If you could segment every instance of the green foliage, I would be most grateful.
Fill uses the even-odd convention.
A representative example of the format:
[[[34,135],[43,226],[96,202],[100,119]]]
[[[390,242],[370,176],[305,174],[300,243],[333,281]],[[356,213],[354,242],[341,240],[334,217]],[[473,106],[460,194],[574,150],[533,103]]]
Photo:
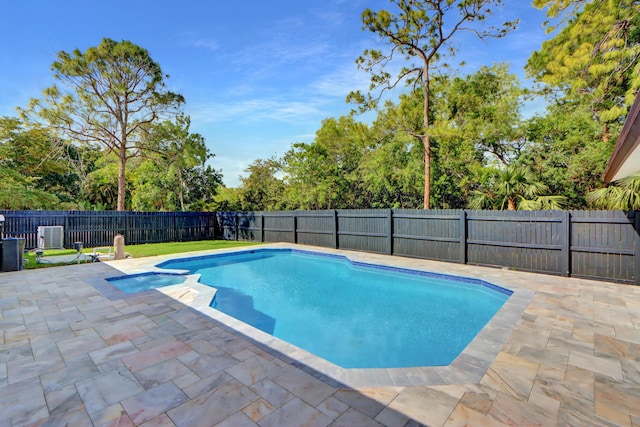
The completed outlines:
[[[83,208],[87,210],[116,210],[118,202],[118,162],[116,156],[112,155],[100,158],[96,162],[96,168],[92,172],[88,173],[83,183],[82,192],[82,198],[85,202]],[[125,189],[125,207],[130,207],[131,202],[130,197],[132,183],[128,182],[128,189]]]
[[[518,22],[506,22],[499,27],[485,27],[479,24],[493,13],[492,7],[502,5],[502,0],[439,0],[433,1],[411,0],[390,0],[397,10],[395,14],[386,10],[374,11],[367,9],[362,14],[363,28],[379,36],[387,45],[387,50],[367,49],[356,61],[357,66],[371,75],[369,93],[351,92],[346,101],[358,104],[360,112],[376,108],[384,92],[396,88],[403,80],[415,90],[419,87],[424,91],[422,126],[415,135],[421,138],[424,148],[424,207],[429,209],[431,186],[431,151],[429,111],[430,107],[430,98],[431,68],[441,62],[442,58],[454,55],[455,49],[451,43],[454,35],[463,28],[471,31],[481,39],[488,37],[502,37],[515,28]],[[398,58],[409,63],[396,74],[389,73],[388,65]]]
[[[43,128],[36,126],[30,127],[17,118],[0,117],[0,183],[0,209],[53,209],[65,207],[74,208],[74,204],[69,202],[73,200],[73,188],[77,178],[72,172],[50,134]]]
[[[190,117],[179,113],[173,121],[165,121],[152,126],[147,135],[144,142],[146,158],[134,172],[134,184],[132,206],[134,210],[193,210],[208,210],[219,185],[221,185],[221,174],[204,163],[214,156],[207,147],[204,138],[199,134],[190,132]]]
[[[476,150],[489,160],[497,160],[506,165],[517,158],[524,142],[523,130],[521,124],[521,110],[523,101],[527,93],[520,85],[517,77],[509,71],[508,64],[496,64],[490,67],[483,66],[476,72],[463,77],[455,76],[444,76],[436,80],[434,87],[435,94],[432,108],[435,112],[433,121],[434,125],[432,134],[436,139],[455,137],[473,144]]]
[[[273,210],[278,210],[286,207],[283,197],[285,186],[283,180],[275,175],[282,174],[282,167],[280,161],[274,158],[264,160],[258,159],[251,163],[245,170],[248,176],[241,178],[242,182],[242,210],[250,211]]]
[[[594,206],[599,209],[622,210],[640,210],[640,175],[636,174],[618,181],[606,187],[600,188],[590,192],[587,195],[587,200]]]
[[[563,28],[557,35],[543,43],[542,48],[531,55],[527,64],[528,74],[537,80],[562,91],[569,99],[588,104],[594,116],[603,123],[615,122],[622,119],[631,105],[640,86],[640,2],[625,0],[592,0],[588,1],[566,0],[536,0],[533,4],[539,7],[549,7],[548,16],[553,17],[564,13]]]
[[[418,90],[401,96],[398,105],[388,101],[380,112],[369,133],[371,142],[359,168],[363,189],[366,193],[366,202],[357,207],[388,208],[417,208],[422,206],[424,176],[422,172],[424,149],[420,138],[414,136],[416,130],[422,128],[422,95]]]
[[[537,180],[534,174],[526,167],[518,165],[509,165],[501,169],[495,169],[491,177],[485,183],[483,188],[474,191],[469,203],[470,209],[506,209],[510,210],[553,209],[561,209],[564,205],[566,199],[562,196],[550,196],[543,194],[548,191],[548,187],[543,183]]]
[[[530,119],[525,125],[528,144],[519,157],[519,161],[529,166],[548,187],[551,194],[561,194],[567,196],[567,207],[573,209],[583,209],[587,207],[585,196],[588,192],[604,185],[602,178],[607,161],[613,148],[613,143],[602,138],[603,128],[592,118],[588,106],[566,103],[551,106],[545,116],[537,116]]]
[[[12,209],[16,210],[25,209],[49,209],[58,207],[60,202],[56,196],[38,188],[37,187],[37,179],[25,177],[13,170],[5,167],[0,167],[0,181],[2,185],[0,189],[0,209]]]
[[[341,117],[337,120],[332,118],[324,120],[312,144],[296,143],[285,155],[282,161],[282,168],[285,178],[286,190],[283,196],[288,207],[300,209],[337,209],[361,204],[362,193],[357,170],[363,159],[367,137],[367,126],[357,122],[351,117]]]
[[[237,188],[221,187],[218,190],[211,205],[213,211],[227,212],[242,211],[243,209],[243,193],[241,189]]]

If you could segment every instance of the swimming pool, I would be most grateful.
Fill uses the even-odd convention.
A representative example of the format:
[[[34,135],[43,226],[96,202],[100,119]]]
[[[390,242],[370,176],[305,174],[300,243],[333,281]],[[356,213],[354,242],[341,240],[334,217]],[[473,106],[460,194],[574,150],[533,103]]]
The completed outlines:
[[[508,299],[512,291],[479,280],[352,262],[345,257],[291,249],[262,249],[209,256],[172,260],[157,265],[162,268],[179,269],[201,274],[200,282],[217,289],[212,307],[310,352],[344,368],[393,368],[423,366],[441,366],[450,364]]]

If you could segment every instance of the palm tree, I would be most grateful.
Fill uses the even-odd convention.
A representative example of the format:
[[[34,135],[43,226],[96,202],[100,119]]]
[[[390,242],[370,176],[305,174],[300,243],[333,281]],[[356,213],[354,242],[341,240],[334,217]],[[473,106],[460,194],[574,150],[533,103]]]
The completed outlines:
[[[495,171],[495,178],[490,188],[473,191],[469,204],[470,209],[486,209],[495,207],[499,201],[500,209],[517,210],[562,209],[567,199],[563,196],[548,196],[543,194],[548,191],[548,187],[543,183],[537,180],[534,174],[527,167],[518,165],[509,165],[503,169]]]
[[[625,178],[624,178],[609,186],[604,188],[598,189],[588,193],[586,197],[588,202],[592,203],[596,208],[615,210],[640,210],[640,174],[636,174]]]

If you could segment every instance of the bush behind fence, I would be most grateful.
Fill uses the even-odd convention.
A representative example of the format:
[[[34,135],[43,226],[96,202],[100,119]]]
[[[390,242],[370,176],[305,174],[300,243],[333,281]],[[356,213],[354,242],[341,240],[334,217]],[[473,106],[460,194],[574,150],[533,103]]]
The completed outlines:
[[[4,235],[26,238],[27,248],[37,247],[37,226],[58,225],[64,226],[64,245],[71,248],[76,241],[83,241],[86,247],[107,246],[112,244],[115,234],[124,234],[126,244],[133,244],[214,239],[286,242],[477,265],[505,267],[524,271],[640,284],[640,212],[604,211],[499,211],[385,209],[263,212],[133,212],[37,211],[0,211],[6,218]]]

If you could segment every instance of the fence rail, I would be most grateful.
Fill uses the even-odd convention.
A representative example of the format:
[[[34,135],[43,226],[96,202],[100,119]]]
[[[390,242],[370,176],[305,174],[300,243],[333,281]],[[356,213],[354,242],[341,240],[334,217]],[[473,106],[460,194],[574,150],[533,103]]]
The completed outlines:
[[[273,212],[220,212],[216,214],[218,236],[222,238],[274,242],[279,241],[477,265],[503,267],[532,272],[613,281],[640,285],[640,212],[603,211],[494,211],[451,210],[370,209],[366,210],[340,210]]]
[[[64,247],[72,247],[74,242],[81,241],[88,247],[112,245],[114,234],[123,234],[127,244],[215,239],[285,242],[469,264],[503,267],[532,272],[640,284],[640,212],[603,211],[502,211],[384,209],[338,210],[270,212],[134,212],[38,211],[0,211],[5,216],[4,235],[25,238],[27,248],[37,248],[37,226],[60,225],[64,227]]]

